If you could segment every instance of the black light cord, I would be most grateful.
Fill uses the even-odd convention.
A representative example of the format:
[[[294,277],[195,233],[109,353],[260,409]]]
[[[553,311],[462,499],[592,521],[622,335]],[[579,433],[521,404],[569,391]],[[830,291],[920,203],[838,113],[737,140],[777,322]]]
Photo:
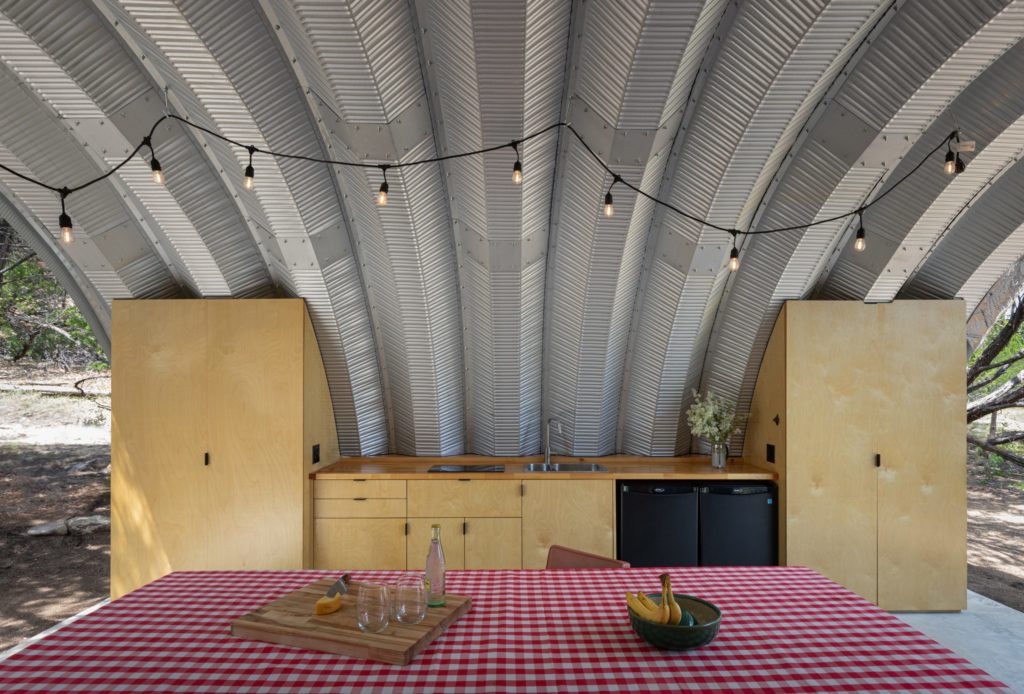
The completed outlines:
[[[107,179],[135,157],[144,146],[149,146],[152,155],[152,138],[160,124],[166,120],[174,120],[249,152],[249,169],[251,169],[253,154],[259,153],[282,159],[289,159],[336,166],[381,170],[385,177],[387,169],[399,169],[480,155],[511,147],[519,158],[519,145],[555,129],[564,127],[576,138],[586,151],[613,179],[605,199],[609,200],[612,186],[619,183],[645,198],[693,222],[732,235],[735,243],[736,236],[771,234],[800,230],[834,222],[863,212],[883,199],[919,170],[936,152],[959,138],[959,131],[953,131],[923,157],[919,163],[871,201],[855,209],[827,218],[799,225],[745,231],[718,225],[708,220],[689,213],[672,204],[647,193],[615,172],[593,149],[576,129],[569,123],[557,122],[514,141],[476,150],[405,162],[378,164],[344,161],[278,152],[244,144],[185,118],[172,114],[166,114],[155,121],[149,132],[126,158],[103,174],[74,187],[55,187],[1,164],[1,169],[25,181],[61,195],[62,203],[71,194]]]

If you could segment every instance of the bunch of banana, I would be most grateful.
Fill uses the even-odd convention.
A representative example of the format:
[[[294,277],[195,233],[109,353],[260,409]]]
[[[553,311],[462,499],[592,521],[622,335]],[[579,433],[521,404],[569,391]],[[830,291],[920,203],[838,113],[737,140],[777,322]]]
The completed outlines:
[[[627,604],[636,614],[645,620],[660,624],[677,625],[684,623],[693,624],[692,617],[681,609],[675,598],[672,590],[670,576],[663,573],[660,577],[662,584],[662,593],[660,603],[655,602],[643,592],[626,594]]]

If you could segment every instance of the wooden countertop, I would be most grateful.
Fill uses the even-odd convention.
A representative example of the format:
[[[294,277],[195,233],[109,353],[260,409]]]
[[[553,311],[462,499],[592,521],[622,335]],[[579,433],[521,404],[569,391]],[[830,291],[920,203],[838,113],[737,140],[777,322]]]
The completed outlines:
[[[759,480],[777,480],[777,473],[748,463],[740,458],[730,458],[725,469],[721,470],[711,467],[709,456],[693,455],[674,457],[652,457],[624,455],[596,457],[552,456],[552,462],[565,463],[575,462],[598,463],[608,468],[608,472],[529,472],[524,470],[525,464],[543,462],[543,456],[517,457],[495,457],[471,455],[439,457],[385,455],[381,456],[344,458],[310,474],[310,479],[600,479],[654,479]],[[457,465],[505,465],[505,472],[428,473],[428,469],[436,464]]]

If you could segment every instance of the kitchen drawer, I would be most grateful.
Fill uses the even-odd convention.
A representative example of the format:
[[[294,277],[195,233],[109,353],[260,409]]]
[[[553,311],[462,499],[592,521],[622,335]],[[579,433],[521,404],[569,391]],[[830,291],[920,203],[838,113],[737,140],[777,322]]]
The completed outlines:
[[[408,480],[408,517],[521,517],[522,505],[520,493],[521,483],[516,480]]]
[[[314,518],[406,518],[406,499],[331,499],[321,498],[314,501]]]
[[[319,499],[351,499],[355,498],[398,499],[406,497],[406,480],[378,480],[374,479],[358,480],[314,480],[314,498]]]

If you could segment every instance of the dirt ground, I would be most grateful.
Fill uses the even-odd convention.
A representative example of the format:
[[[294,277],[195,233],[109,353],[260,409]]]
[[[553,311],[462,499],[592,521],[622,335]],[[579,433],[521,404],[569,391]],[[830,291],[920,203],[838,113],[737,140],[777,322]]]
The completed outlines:
[[[109,474],[104,472],[109,464],[109,379],[93,373],[68,373],[32,367],[16,368],[0,366],[0,603],[0,651],[1,651],[107,597],[109,582],[109,532],[83,536],[29,537],[24,530],[38,523],[94,513],[109,514]],[[972,455],[968,465],[968,588],[1024,612],[1024,468]],[[38,392],[50,386],[70,385],[83,378],[91,378],[81,385],[90,396],[51,396]],[[1024,429],[1024,409],[1015,415],[1022,421],[1009,424]],[[11,390],[12,383],[35,390]]]

